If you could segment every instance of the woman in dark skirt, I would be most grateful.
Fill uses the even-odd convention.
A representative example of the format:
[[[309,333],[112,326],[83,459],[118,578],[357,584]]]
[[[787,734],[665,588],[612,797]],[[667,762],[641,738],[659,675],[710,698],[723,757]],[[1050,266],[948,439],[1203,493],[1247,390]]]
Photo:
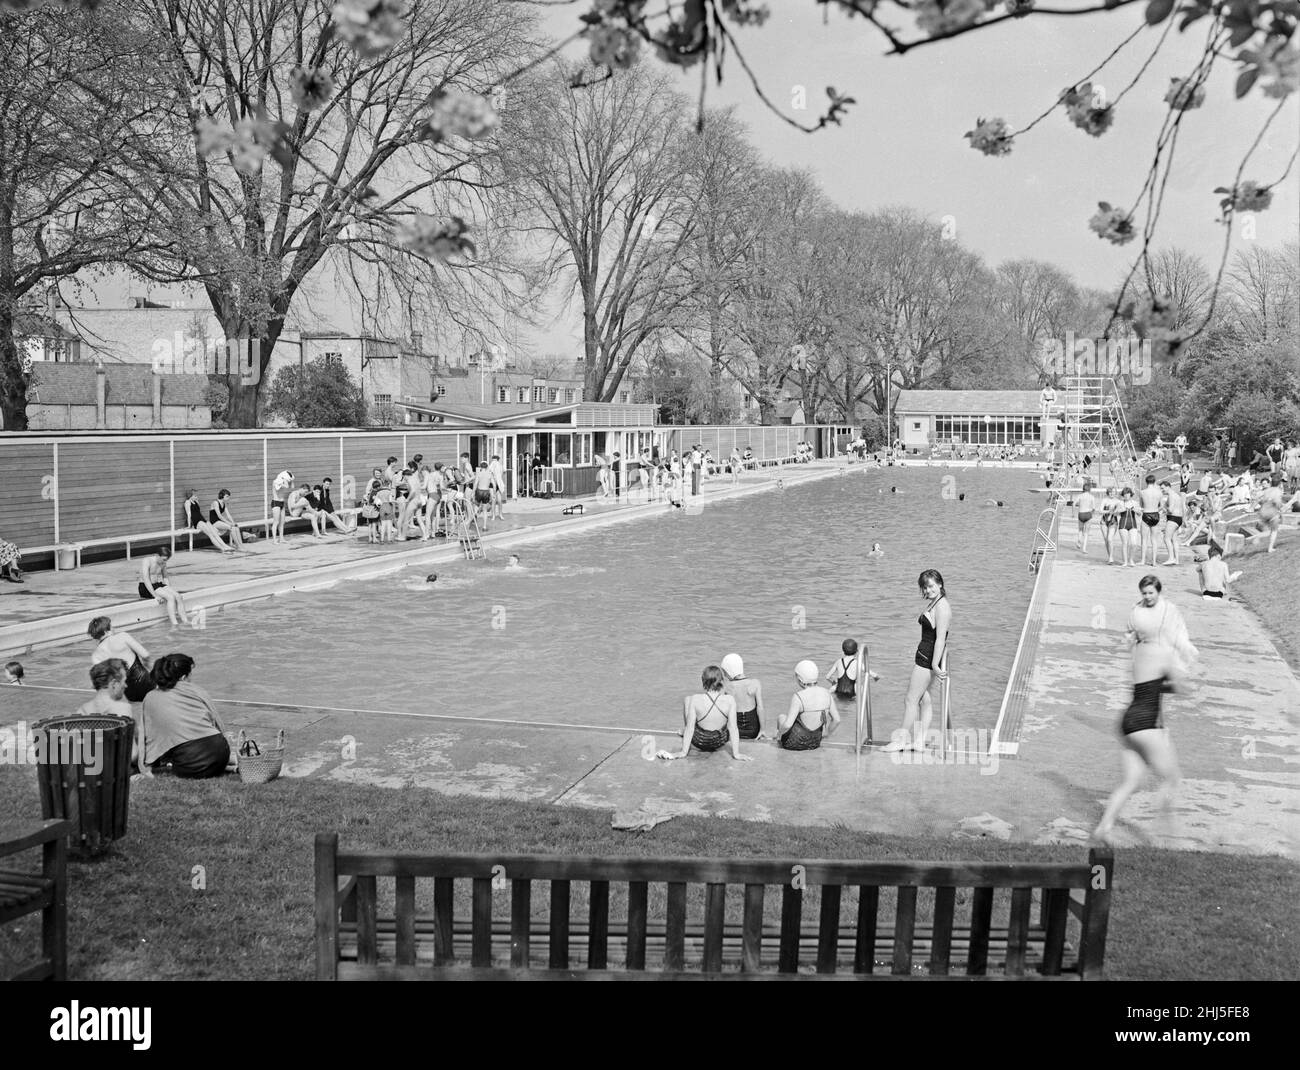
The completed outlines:
[[[721,750],[730,742],[732,758],[742,761],[751,761],[751,757],[740,753],[735,699],[724,691],[725,676],[721,668],[711,664],[704,669],[701,677],[704,693],[686,696],[684,700],[684,720],[683,745],[680,753],[661,752],[664,758],[686,758],[692,746],[706,752]]]
[[[184,778],[207,778],[223,775],[230,762],[230,750],[223,725],[209,696],[189,679],[194,667],[193,659],[180,652],[158,658],[152,671],[155,688],[144,699],[145,761],[155,772],[161,766],[169,766],[176,776]]]

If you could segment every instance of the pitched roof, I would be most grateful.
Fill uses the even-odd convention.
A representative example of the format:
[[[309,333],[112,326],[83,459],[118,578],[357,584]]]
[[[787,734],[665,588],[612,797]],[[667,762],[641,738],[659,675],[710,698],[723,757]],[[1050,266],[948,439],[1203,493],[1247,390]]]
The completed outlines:
[[[896,413],[999,415],[1039,415],[1041,411],[1040,393],[1036,391],[1018,390],[902,390],[893,408]]]
[[[89,363],[60,363],[36,360],[33,364],[27,392],[27,404],[96,405],[96,366]],[[148,364],[105,364],[106,386],[106,404],[152,406],[154,372]],[[208,382],[205,374],[161,374],[163,405],[204,405]]]

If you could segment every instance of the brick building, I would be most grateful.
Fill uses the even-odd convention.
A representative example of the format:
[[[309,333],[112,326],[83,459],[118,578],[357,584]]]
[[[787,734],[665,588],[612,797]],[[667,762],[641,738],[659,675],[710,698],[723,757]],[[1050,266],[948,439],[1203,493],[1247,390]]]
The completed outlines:
[[[210,429],[211,413],[205,399],[207,376],[196,374],[159,374],[146,365],[70,363],[38,361],[33,364],[27,391],[26,414],[30,431],[99,429],[133,431],[168,429]]]

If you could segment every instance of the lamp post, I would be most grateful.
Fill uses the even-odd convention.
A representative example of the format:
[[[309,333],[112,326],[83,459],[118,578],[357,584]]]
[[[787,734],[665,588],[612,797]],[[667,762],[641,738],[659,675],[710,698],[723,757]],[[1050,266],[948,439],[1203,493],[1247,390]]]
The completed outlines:
[[[892,450],[893,441],[891,416],[892,386],[892,362],[886,362],[886,376],[885,380],[886,406],[886,433],[887,439],[886,446],[887,450]]]

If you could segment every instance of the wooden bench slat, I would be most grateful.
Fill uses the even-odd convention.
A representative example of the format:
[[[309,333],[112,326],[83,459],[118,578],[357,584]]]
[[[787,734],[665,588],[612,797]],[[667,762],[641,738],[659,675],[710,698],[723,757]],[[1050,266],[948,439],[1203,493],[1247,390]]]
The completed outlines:
[[[376,880],[375,876],[360,876],[357,882],[356,906],[357,910],[357,948],[358,962],[364,964],[373,964],[378,961],[376,943],[376,917],[377,899]]]
[[[570,882],[566,880],[550,881],[550,905],[549,926],[550,938],[548,956],[548,963],[551,969],[566,969],[569,964],[570,915]]]
[[[686,884],[682,882],[669,882],[667,889],[664,968],[669,971],[680,970],[684,967],[685,953],[686,898]]]
[[[398,965],[410,965],[415,963],[415,878],[408,876],[400,876],[396,878],[395,899],[396,957]]]
[[[792,883],[786,882],[783,887],[780,938],[778,957],[778,967],[781,973],[797,973],[800,954],[800,936],[803,893],[801,888],[796,888]]]
[[[594,880],[590,882],[588,962],[591,968],[604,969],[607,964],[607,950],[609,907],[609,882]]]
[[[742,926],[742,969],[746,972],[758,972],[761,966],[761,950],[764,931],[763,910],[766,886],[762,884],[746,884],[744,895],[744,912]]]
[[[956,889],[950,885],[936,889],[932,944],[930,958],[930,973],[935,976],[948,974],[950,967],[950,955],[953,931]]]
[[[1022,976],[1025,971],[1025,957],[1032,893],[1029,889],[1017,888],[1012,891],[1005,971],[1011,976]]]
[[[987,886],[975,888],[972,900],[971,931],[966,971],[968,975],[981,976],[987,971],[989,939],[991,923],[993,895],[994,888]]]
[[[1042,898],[1042,911],[1045,923],[1042,972],[1050,976],[1059,975],[1062,969],[1068,917],[1069,890],[1064,889],[1046,889]]]
[[[892,971],[893,975],[910,975],[912,960],[912,944],[916,918],[917,889],[913,887],[898,888],[895,920]]]
[[[1088,861],[1091,877],[1081,925],[1079,960],[1080,975],[1085,979],[1101,979],[1107,931],[1113,878],[1114,857],[1112,850],[1094,848],[1089,851]]]
[[[832,974],[836,972],[840,922],[841,887],[834,885],[821,888],[820,919],[817,948],[816,969],[819,974]]]
[[[472,883],[472,952],[471,965],[478,967],[491,966],[492,885],[493,877],[474,877]]]
[[[879,888],[872,886],[860,886],[854,958],[854,972],[868,974],[873,973],[877,928]]]
[[[648,882],[630,882],[628,891],[627,950],[627,968],[633,970],[644,970],[646,961],[646,946],[648,915]]]
[[[454,961],[453,940],[454,916],[453,912],[454,888],[452,878],[435,878],[434,884],[435,936],[435,963],[440,966],[449,965]]]
[[[530,966],[531,906],[531,881],[524,879],[514,879],[512,883],[511,924],[511,966],[516,967],[526,967]]]
[[[705,924],[703,954],[703,968],[708,972],[720,972],[722,968],[725,909],[726,885],[711,883],[706,886]]]

